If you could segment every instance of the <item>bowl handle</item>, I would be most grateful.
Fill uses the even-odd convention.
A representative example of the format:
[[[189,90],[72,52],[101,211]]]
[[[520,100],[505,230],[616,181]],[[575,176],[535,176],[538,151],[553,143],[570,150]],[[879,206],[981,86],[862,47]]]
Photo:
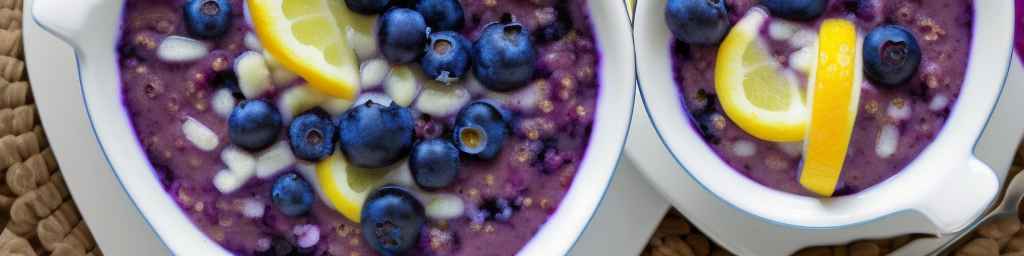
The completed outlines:
[[[83,32],[87,31],[89,22],[87,22],[89,16],[103,0],[76,0],[72,1],[62,0],[35,0],[32,9],[33,16],[36,22],[43,28],[56,35],[63,40],[77,47],[83,37]]]
[[[927,200],[923,200],[921,204],[915,208],[933,224],[937,234],[950,234],[958,232],[970,224],[986,211],[979,209],[987,209],[993,203],[1000,186],[994,171],[987,165],[972,155],[968,158],[967,165],[953,171],[958,172],[963,172],[963,175],[950,175],[934,189],[932,193],[928,193]]]

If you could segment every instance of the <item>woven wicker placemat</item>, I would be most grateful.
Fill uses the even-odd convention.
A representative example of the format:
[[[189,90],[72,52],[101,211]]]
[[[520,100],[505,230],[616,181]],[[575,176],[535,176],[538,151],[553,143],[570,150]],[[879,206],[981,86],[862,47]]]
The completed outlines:
[[[1024,211],[1015,217],[993,220],[981,225],[969,235],[957,243],[950,254],[958,256],[1024,256],[1024,230],[1021,223],[1024,218]],[[687,220],[677,212],[673,211],[666,215],[641,255],[646,256],[687,256],[732,255],[691,226]],[[885,255],[901,247],[918,238],[909,235],[887,239],[859,241],[845,245],[819,246],[801,250],[795,255],[804,256],[862,256]],[[1007,177],[1013,177],[1024,168],[1024,143],[1018,149],[1015,160]]]
[[[26,77],[21,26],[23,5],[23,0],[0,0],[0,230],[0,255],[32,256],[37,255],[71,256],[82,255],[102,255],[70,195],[41,125],[31,93],[31,86]]]

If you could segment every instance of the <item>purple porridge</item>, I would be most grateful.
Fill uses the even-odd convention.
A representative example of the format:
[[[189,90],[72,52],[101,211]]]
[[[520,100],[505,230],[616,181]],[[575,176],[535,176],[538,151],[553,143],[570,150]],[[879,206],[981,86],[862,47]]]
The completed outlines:
[[[274,145],[256,150],[239,150],[230,139],[228,119],[239,101],[261,99],[281,109],[288,96],[306,82],[270,61],[266,64],[272,86],[256,96],[247,97],[248,74],[237,74],[252,62],[244,59],[251,54],[264,54],[244,16],[244,0],[230,0],[230,21],[226,31],[214,38],[196,37],[187,25],[183,13],[188,0],[126,0],[121,40],[117,47],[124,100],[140,143],[167,192],[200,230],[227,250],[242,255],[377,255],[364,237],[361,226],[336,210],[324,196],[314,163],[270,152],[289,152],[288,122],[295,117],[287,112]],[[600,58],[586,9],[586,0],[556,1],[519,1],[459,0],[465,12],[465,26],[459,33],[474,42],[487,24],[511,18],[531,32],[536,49],[536,70],[528,84],[514,92],[495,92],[484,88],[472,77],[452,84],[468,96],[461,104],[482,100],[505,109],[501,116],[509,118],[506,138],[496,157],[486,160],[463,155],[453,185],[429,190],[430,195],[449,195],[464,205],[454,217],[427,219],[409,255],[513,255],[523,247],[556,210],[570,186],[587,147],[597,99],[597,66]],[[396,95],[388,99],[410,110],[415,121],[414,140],[452,137],[457,113],[449,111],[434,115],[436,108],[420,108],[429,88],[439,87],[419,74],[420,64],[402,65],[383,65],[396,75],[401,68],[415,74],[419,99],[404,100]],[[295,173],[317,190],[310,211],[297,215],[284,213],[272,198],[276,178]],[[258,164],[249,179],[233,180],[219,177],[233,168],[226,158],[235,153],[246,155]],[[333,121],[360,103],[336,99],[334,106],[326,103],[311,106],[330,113]],[[378,103],[379,98],[391,96],[390,86],[364,86],[360,97]],[[173,39],[185,45],[197,40],[207,51],[178,47],[179,53],[163,52],[166,42]],[[359,55],[365,73],[370,60],[384,60],[372,48]],[[375,83],[391,83],[390,74]],[[429,216],[430,202],[423,201]]]
[[[888,89],[865,77],[860,90],[859,110],[835,195],[839,196],[857,193],[882,182],[897,174],[913,160],[940,132],[960,92],[964,78],[972,35],[973,5],[971,0],[896,1],[883,0],[827,0],[822,15],[809,19],[788,19],[772,16],[761,32],[771,55],[785,68],[791,68],[795,62],[794,53],[801,49],[792,43],[801,40],[801,32],[777,36],[776,31],[790,30],[815,32],[822,21],[828,18],[840,18],[852,21],[861,35],[884,25],[900,25],[914,36],[920,47],[920,65],[908,80]],[[770,188],[801,195],[815,195],[798,182],[803,155],[801,142],[775,142],[759,139],[739,127],[725,113],[716,93],[714,73],[719,47],[715,45],[692,45],[676,40],[671,47],[675,80],[680,92],[680,98],[690,118],[709,146],[730,166],[747,177]],[[762,8],[754,0],[725,0],[730,24],[735,24],[752,8]],[[809,78],[806,74],[797,74],[799,83],[805,87]],[[771,27],[780,22],[788,25],[785,30]]]

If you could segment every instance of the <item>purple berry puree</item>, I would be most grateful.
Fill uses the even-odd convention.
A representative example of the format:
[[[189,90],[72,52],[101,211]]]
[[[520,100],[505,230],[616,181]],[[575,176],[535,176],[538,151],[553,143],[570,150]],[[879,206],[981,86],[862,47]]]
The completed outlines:
[[[178,203],[182,210],[207,236],[227,249],[241,255],[263,254],[281,244],[295,247],[314,244],[298,251],[312,255],[375,255],[360,234],[360,227],[317,199],[310,214],[297,217],[285,216],[271,204],[270,193],[274,178],[262,179],[254,177],[234,193],[221,194],[211,182],[217,172],[226,168],[219,152],[229,144],[226,119],[213,111],[211,99],[218,86],[214,80],[218,73],[232,70],[234,60],[247,50],[243,40],[250,29],[243,16],[243,0],[231,0],[233,23],[225,36],[206,41],[211,47],[210,54],[198,61],[185,64],[171,64],[159,60],[155,51],[161,40],[172,35],[189,36],[184,24],[182,7],[187,0],[127,0],[124,13],[122,39],[117,47],[123,90],[123,98],[140,143],[167,192]],[[460,0],[466,12],[466,28],[461,32],[473,41],[484,26],[509,14],[533,32],[556,21],[559,12],[568,12],[573,25],[570,32],[554,42],[538,42],[538,72],[530,86],[538,86],[543,95],[532,112],[511,109],[515,117],[511,123],[512,130],[499,157],[489,161],[465,159],[455,184],[438,192],[457,194],[466,204],[465,216],[447,221],[431,221],[422,232],[414,255],[513,255],[527,243],[557,208],[573,181],[590,137],[598,91],[597,68],[600,57],[586,10],[586,0],[555,1],[551,0],[519,1]],[[189,142],[180,127],[190,117],[209,127],[221,141],[214,151],[203,151]],[[454,123],[453,116],[432,117],[417,113],[417,135],[419,139],[447,134]],[[496,205],[511,207],[513,214],[498,219],[485,213]],[[263,98],[276,103],[278,92]],[[252,217],[254,204],[261,217]],[[473,99],[485,99],[480,93],[474,93]]]
[[[1024,51],[1024,8],[1020,7],[1024,4],[1024,0],[1016,0],[1015,2],[1017,7],[1015,11],[1015,42],[1014,46],[1019,57]]]
[[[973,6],[971,0],[939,0],[917,1],[887,0],[832,0],[822,17],[812,21],[795,23],[803,28],[816,30],[821,21],[828,18],[844,18],[854,21],[861,33],[866,33],[879,25],[894,24],[904,26],[914,34],[921,48],[923,58],[916,75],[906,84],[896,89],[882,89],[865,80],[862,87],[859,110],[845,163],[837,189],[836,196],[857,193],[884,181],[897,174],[913,160],[939,133],[961,89],[965,74],[968,54],[972,34]],[[672,47],[675,80],[681,93],[680,98],[697,130],[703,134],[706,142],[727,164],[747,177],[770,188],[801,195],[813,195],[798,183],[798,175],[802,157],[802,143],[776,143],[758,139],[745,132],[725,115],[715,95],[714,70],[718,47],[693,46],[675,42]],[[754,0],[726,0],[733,24],[755,5]],[[797,50],[782,42],[769,39],[768,44],[772,54],[786,67],[786,57]],[[898,132],[897,143],[894,152],[880,153],[877,147],[885,129]],[[738,144],[744,150],[735,150]]]

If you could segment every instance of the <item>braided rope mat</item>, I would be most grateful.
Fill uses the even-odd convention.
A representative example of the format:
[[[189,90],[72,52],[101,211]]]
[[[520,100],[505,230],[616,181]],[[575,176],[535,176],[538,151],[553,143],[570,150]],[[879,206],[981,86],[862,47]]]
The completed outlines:
[[[679,213],[672,211],[666,215],[641,255],[646,256],[719,256],[734,255],[711,241],[698,230],[692,227]],[[992,220],[980,226],[963,240],[958,242],[956,248],[949,253],[953,256],[1024,256],[1024,229],[1021,224],[1024,217],[1024,211],[1015,217]],[[902,247],[918,237],[907,235],[887,239],[858,241],[847,245],[821,246],[804,249],[796,253],[797,256],[862,256],[885,255]],[[1017,155],[1008,177],[1013,177],[1024,168],[1024,143],[1018,149]]]
[[[31,94],[31,87],[27,80],[24,62],[21,25],[22,21],[23,0],[0,0],[0,230],[0,255],[13,255],[24,256],[47,255],[59,256],[102,255],[70,195],[39,120]]]

